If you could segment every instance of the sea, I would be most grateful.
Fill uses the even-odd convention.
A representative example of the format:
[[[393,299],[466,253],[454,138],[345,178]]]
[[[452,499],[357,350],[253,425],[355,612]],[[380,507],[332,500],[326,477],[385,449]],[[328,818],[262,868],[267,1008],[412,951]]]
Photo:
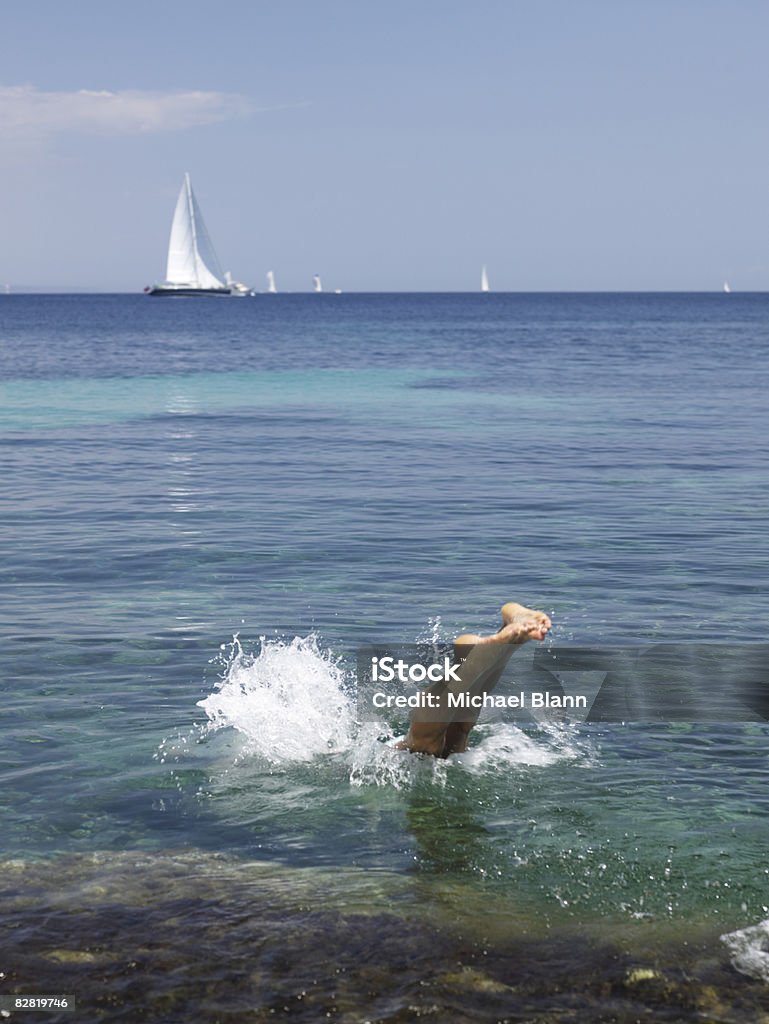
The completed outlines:
[[[179,299],[126,295],[0,295],[0,649],[0,1015],[57,1022],[456,1022],[752,1022],[769,1020],[769,660],[766,656],[769,560],[769,294],[331,294]],[[462,632],[493,633],[504,601],[546,611],[554,625],[540,650],[656,651],[654,683],[676,688],[682,649],[696,667],[697,711],[515,721],[482,714],[467,752],[441,761],[395,748],[409,723],[406,710],[363,716],[356,698],[358,651],[370,644],[445,644]],[[730,664],[733,677],[748,658],[754,707],[706,713]],[[29,999],[58,999],[32,1015]]]

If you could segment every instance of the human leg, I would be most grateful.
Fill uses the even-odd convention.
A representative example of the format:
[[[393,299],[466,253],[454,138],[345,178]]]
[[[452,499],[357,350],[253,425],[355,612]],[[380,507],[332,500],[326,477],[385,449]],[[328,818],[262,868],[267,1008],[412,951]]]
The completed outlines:
[[[460,689],[474,693],[489,693],[498,682],[511,656],[519,646],[531,639],[543,639],[552,626],[551,621],[545,613],[531,610],[511,601],[501,608],[503,627],[496,633],[485,637],[473,634],[465,634],[457,638],[454,645],[454,654],[462,682]],[[477,719],[479,712],[463,712],[462,721],[445,720],[436,722],[412,720],[408,733],[398,746],[413,752],[425,753],[444,758],[467,749],[468,736]],[[433,692],[445,693],[448,685],[444,682],[432,688]]]

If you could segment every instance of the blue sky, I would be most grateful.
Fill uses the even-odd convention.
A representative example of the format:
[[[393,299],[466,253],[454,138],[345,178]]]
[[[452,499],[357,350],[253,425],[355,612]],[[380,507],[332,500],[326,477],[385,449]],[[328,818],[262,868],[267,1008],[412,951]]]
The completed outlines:
[[[221,262],[237,277],[260,288],[271,268],[281,290],[308,290],[317,271],[327,287],[348,290],[475,290],[486,262],[493,290],[718,289],[726,278],[735,290],[769,288],[769,5],[762,0],[409,0],[354,0],[188,3],[37,2],[3,5],[0,45],[0,282],[22,287],[133,291],[163,277],[170,219],[184,171],[189,171]]]

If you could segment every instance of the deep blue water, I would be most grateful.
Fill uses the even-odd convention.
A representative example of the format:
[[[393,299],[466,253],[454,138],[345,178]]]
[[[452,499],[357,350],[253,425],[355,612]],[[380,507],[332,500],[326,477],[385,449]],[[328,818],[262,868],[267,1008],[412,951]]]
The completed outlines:
[[[378,886],[382,872],[436,887],[418,900],[441,900],[455,885],[515,889],[523,920],[621,922],[651,917],[686,930],[696,918],[734,929],[767,917],[767,727],[763,722],[586,726],[541,733],[487,725],[468,764],[394,766],[361,737],[309,760],[277,757],[313,704],[314,687],[338,658],[346,694],[356,645],[495,629],[498,605],[512,598],[549,611],[556,626],[552,641],[594,645],[659,641],[757,643],[766,639],[769,562],[769,295],[280,295],[241,300],[154,301],[143,296],[7,296],[0,298],[0,377],[2,592],[2,848],[17,859],[180,849],[335,870],[359,868]],[[265,730],[257,694],[238,691],[227,728],[206,734],[200,702],[241,670],[264,689],[279,686],[260,650],[285,655],[288,717]],[[256,663],[227,660],[234,633]],[[330,711],[308,726],[307,741],[333,725]],[[280,644],[315,634],[318,653]]]

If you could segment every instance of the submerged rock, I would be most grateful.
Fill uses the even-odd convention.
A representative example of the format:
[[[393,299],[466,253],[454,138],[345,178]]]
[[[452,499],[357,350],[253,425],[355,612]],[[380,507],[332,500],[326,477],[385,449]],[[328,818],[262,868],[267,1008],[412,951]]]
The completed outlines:
[[[440,904],[440,894],[406,876],[358,870],[293,869],[192,850],[160,854],[108,853],[35,863],[0,863],[0,964],[5,965],[1,993],[54,992],[76,996],[77,1018],[94,1022],[177,1024],[182,1021],[251,1023],[287,1019],[302,1024],[326,1020],[343,1024],[412,1022],[423,1017],[460,1024],[494,1024],[502,1020],[627,1024],[651,1013],[656,1021],[701,1022],[704,1016],[751,1024],[769,1015],[769,987],[737,975],[726,961],[713,958],[717,942],[698,950],[695,943],[659,943],[654,959],[631,958],[626,939],[614,943],[574,930],[529,931],[512,915],[506,936],[499,927],[502,908],[497,905],[493,940],[478,929],[483,916],[467,892],[452,920]],[[46,1013],[47,1024],[74,1024],[71,1012]],[[651,926],[644,925],[643,936],[648,949]]]
[[[722,935],[721,940],[730,951],[732,963],[737,970],[750,977],[769,983],[769,918],[754,926]]]

